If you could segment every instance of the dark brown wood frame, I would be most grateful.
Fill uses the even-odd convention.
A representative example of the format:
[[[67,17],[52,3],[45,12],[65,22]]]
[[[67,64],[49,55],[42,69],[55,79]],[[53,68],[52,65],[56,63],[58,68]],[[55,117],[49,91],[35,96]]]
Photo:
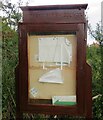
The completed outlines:
[[[16,88],[17,96],[17,119],[18,117],[19,119],[23,112],[30,113],[37,113],[55,115],[62,115],[79,116],[83,116],[87,118],[92,118],[92,103],[91,76],[91,68],[86,62],[86,22],[85,24],[81,23],[76,24],[78,23],[72,24],[74,23],[69,24],[61,23],[47,23],[49,24],[43,23],[39,24],[29,23],[19,23],[19,64],[17,68],[16,69]],[[41,33],[49,32],[53,33],[54,32],[76,32],[77,38],[77,57],[76,76],[76,91],[77,101],[77,105],[73,106],[58,106],[50,104],[34,104],[28,101],[28,62],[27,39],[27,34],[31,32],[43,32]]]

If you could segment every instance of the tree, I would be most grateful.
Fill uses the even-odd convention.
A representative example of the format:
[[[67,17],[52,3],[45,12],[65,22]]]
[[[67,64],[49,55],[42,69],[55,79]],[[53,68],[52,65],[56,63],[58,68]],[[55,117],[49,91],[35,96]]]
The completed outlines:
[[[17,30],[19,20],[20,22],[22,15],[22,13],[20,11],[20,6],[22,3],[22,1],[20,0],[19,1],[17,4],[18,5],[12,4],[11,5],[10,0],[7,0],[4,2],[1,1],[0,3],[1,5],[1,9],[3,13],[2,19],[3,23],[5,23],[9,26],[11,26],[9,27],[15,30]]]
[[[1,45],[0,47],[2,47],[2,104],[3,119],[9,119],[10,116],[12,120],[13,119],[15,118],[15,106],[16,108],[15,101],[15,68],[18,63],[18,37],[17,28],[18,22],[21,18],[21,14],[22,15],[19,10],[18,6],[15,5],[10,3],[9,0],[5,1],[1,1],[1,9],[3,13],[2,20],[2,46]],[[12,105],[12,110],[11,108]],[[19,4],[20,6],[20,3]]]
[[[90,33],[93,38],[97,41],[98,45],[98,47],[94,46],[93,45],[88,48],[88,60],[91,65],[93,69],[93,96],[94,94],[93,101],[93,110],[94,118],[99,119],[97,120],[102,120],[103,118],[103,32],[101,27],[99,23],[98,23],[96,27],[96,30],[92,30],[90,25],[88,26],[89,30]]]
[[[97,23],[95,31],[94,29],[93,31],[90,24],[89,23],[88,27],[90,35],[98,42],[101,47],[103,44],[103,31],[101,26],[100,23]]]
[[[3,24],[3,38],[2,53],[2,60],[3,58],[2,65],[2,107],[3,115],[4,119],[7,113],[8,114],[10,112],[9,107],[11,103],[12,100],[13,104],[12,106],[14,110],[16,106],[14,106],[15,104],[15,68],[17,64],[18,58],[18,39],[17,32],[13,30],[8,26],[3,23],[2,26]]]

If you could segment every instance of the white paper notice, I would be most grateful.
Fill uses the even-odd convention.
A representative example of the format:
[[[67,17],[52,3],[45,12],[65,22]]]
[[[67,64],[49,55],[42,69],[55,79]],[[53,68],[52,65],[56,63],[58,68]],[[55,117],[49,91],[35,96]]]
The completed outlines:
[[[76,102],[76,96],[53,96],[52,99],[53,104],[59,104],[57,103],[63,104],[61,103],[65,104],[67,101],[68,103],[66,104],[71,105],[69,104],[75,104]]]
[[[59,68],[55,68],[57,69],[54,69],[46,73],[40,77],[39,82],[43,82],[52,83],[63,83],[62,75],[61,74],[61,70]]]
[[[72,60],[72,46],[70,42],[67,38],[63,37],[48,37],[44,38],[38,38],[39,42],[39,62],[61,62],[61,57],[62,59],[62,63],[65,63],[70,64],[70,63]]]
[[[31,88],[29,92],[30,92],[33,97],[36,97],[37,93],[38,95],[38,90],[35,88]]]

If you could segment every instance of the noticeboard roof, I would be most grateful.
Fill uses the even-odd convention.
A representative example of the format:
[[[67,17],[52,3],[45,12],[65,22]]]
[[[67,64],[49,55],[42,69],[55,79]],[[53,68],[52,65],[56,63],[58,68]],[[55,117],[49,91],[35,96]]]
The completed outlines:
[[[50,10],[54,9],[52,10],[61,9],[86,9],[88,5],[89,4],[72,4],[66,5],[68,4],[64,5],[52,5],[38,6],[24,6],[20,7],[23,11],[27,11],[30,10],[28,11],[37,10]]]

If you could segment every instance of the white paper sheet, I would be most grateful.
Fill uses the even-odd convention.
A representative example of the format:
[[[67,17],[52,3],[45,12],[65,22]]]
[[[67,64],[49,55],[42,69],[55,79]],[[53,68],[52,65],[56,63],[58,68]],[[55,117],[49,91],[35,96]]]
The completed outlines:
[[[72,60],[72,46],[69,40],[66,39],[68,38],[62,37],[48,37],[46,38],[41,38],[37,39],[39,40],[39,62],[61,62],[61,57],[62,59],[62,64],[65,63],[71,64],[70,63]],[[61,56],[62,54],[62,58]]]
[[[63,78],[62,77],[60,68],[56,68],[58,69],[54,69],[46,73],[40,77],[39,82],[43,82],[52,83],[63,83]]]

